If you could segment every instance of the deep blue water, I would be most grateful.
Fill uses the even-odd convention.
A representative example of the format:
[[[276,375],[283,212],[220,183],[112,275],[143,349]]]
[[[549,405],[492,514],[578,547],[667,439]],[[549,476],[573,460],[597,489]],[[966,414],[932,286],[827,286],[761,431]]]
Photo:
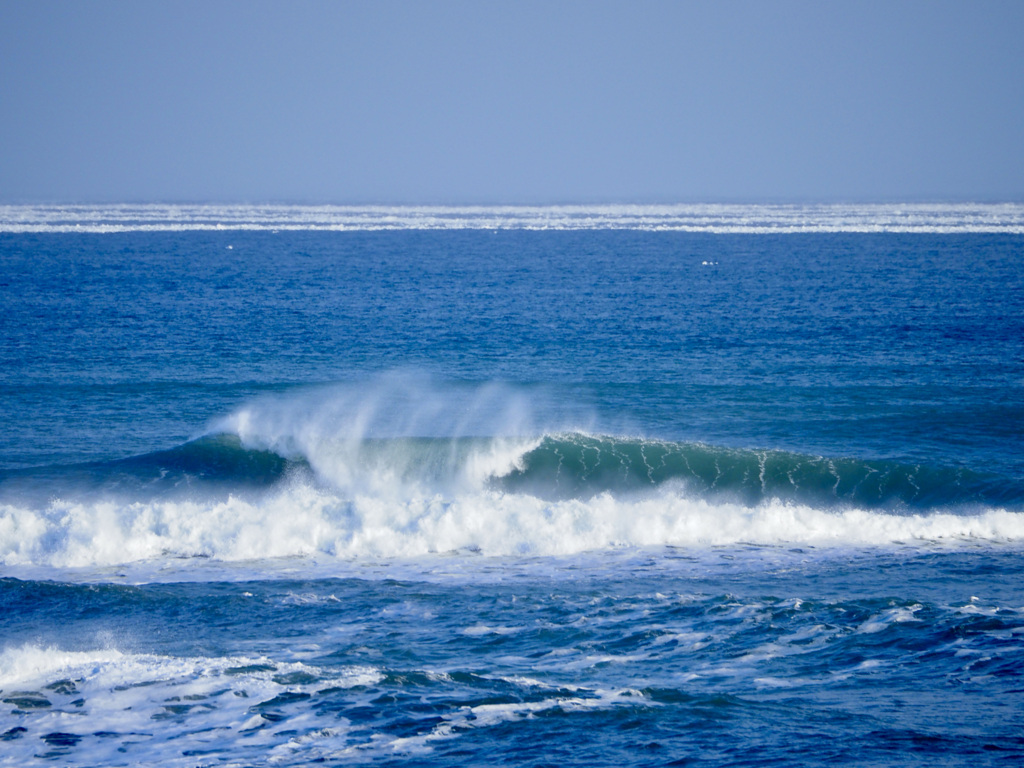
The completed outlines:
[[[623,230],[135,231],[0,233],[0,764],[120,765],[493,764],[538,765],[1010,765],[1024,760],[1024,235],[1004,232],[821,232],[774,234]]]

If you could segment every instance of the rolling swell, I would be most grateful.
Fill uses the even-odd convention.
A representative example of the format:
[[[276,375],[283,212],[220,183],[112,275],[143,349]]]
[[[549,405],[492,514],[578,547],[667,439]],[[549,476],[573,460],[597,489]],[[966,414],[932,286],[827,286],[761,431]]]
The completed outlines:
[[[42,481],[48,484],[49,492],[61,494],[70,491],[94,491],[127,494],[141,492],[147,495],[158,495],[210,486],[232,489],[268,487],[280,480],[294,463],[271,451],[245,448],[237,436],[226,434],[204,436],[169,449],[118,459],[69,465],[13,470],[0,474],[0,485],[13,490],[21,486],[34,487]]]
[[[202,437],[171,449],[123,459],[112,463],[114,467],[140,476],[163,477],[178,479],[236,483],[248,485],[269,485],[279,480],[288,468],[289,461],[272,451],[244,448],[237,436],[221,434]]]
[[[966,469],[903,464],[889,461],[818,457],[780,451],[759,451],[631,438],[620,438],[575,433],[548,436],[521,458],[520,465],[496,481],[504,489],[560,498],[589,497],[603,492],[631,493],[670,483],[681,483],[687,495],[709,498],[718,497],[752,506],[771,500],[793,501],[818,506],[856,506],[870,509],[906,507],[920,509],[975,505],[1018,506],[1024,503],[1024,484],[1004,477],[977,473]]]
[[[234,492],[272,487],[295,470],[311,471],[319,483],[344,496],[389,491],[458,493],[489,490],[553,500],[590,499],[601,494],[636,495],[659,488],[676,488],[685,497],[755,506],[774,501],[800,503],[821,509],[858,507],[862,509],[923,511],[956,507],[991,506],[1015,509],[1024,506],[1024,483],[1015,479],[958,468],[908,464],[891,461],[820,457],[775,450],[735,449],[702,444],[568,432],[530,440],[499,438],[366,438],[305,446],[302,452],[253,447],[231,433],[207,435],[166,450],[102,462],[12,470],[0,475],[0,487],[5,495],[46,482],[49,495],[85,492],[151,498],[195,492]]]

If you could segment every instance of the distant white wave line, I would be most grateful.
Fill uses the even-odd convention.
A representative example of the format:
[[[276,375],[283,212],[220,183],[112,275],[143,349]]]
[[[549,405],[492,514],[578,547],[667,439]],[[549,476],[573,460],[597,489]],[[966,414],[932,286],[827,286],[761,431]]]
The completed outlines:
[[[206,557],[225,562],[301,556],[324,556],[346,560],[419,557],[459,551],[497,556],[559,556],[627,547],[669,546],[703,548],[709,546],[803,544],[822,547],[925,545],[1021,544],[1024,540],[1024,514],[994,508],[971,515],[944,513],[897,515],[855,509],[837,512],[772,501],[755,508],[705,502],[668,492],[648,498],[625,500],[606,494],[587,500],[546,501],[528,496],[488,492],[446,498],[428,494],[392,499],[369,496],[347,498],[300,484],[256,501],[232,497],[223,500],[130,502],[53,500],[44,508],[0,504],[0,563],[6,566],[82,567],[123,564],[172,557]]]
[[[976,204],[905,203],[897,204],[843,204],[789,205],[743,204],[489,206],[185,205],[154,204],[122,205],[0,205],[0,233],[100,233],[182,231],[367,231],[390,230],[621,230],[727,233],[872,233],[993,233],[1024,234],[1024,203]]]

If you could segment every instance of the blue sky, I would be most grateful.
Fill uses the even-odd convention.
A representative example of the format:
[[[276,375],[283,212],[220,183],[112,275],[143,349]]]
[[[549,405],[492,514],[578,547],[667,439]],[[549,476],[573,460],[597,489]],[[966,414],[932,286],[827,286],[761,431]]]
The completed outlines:
[[[1024,1],[740,2],[531,2],[234,2],[71,2],[0,0],[0,202],[77,201],[416,203],[491,203],[763,201],[1024,200]]]

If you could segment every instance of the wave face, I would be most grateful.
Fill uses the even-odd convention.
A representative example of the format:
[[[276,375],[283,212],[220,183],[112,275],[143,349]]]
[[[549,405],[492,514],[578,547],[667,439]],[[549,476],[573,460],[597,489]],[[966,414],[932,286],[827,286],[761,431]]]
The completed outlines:
[[[270,487],[300,476],[328,491],[349,495],[376,493],[391,497],[410,493],[497,492],[534,496],[546,500],[587,500],[605,494],[634,498],[666,488],[687,498],[726,501],[752,507],[775,501],[802,503],[826,509],[856,507],[888,511],[940,509],[1000,505],[1015,508],[1024,505],[1024,483],[968,470],[846,458],[831,459],[777,451],[759,451],[636,438],[604,436],[575,432],[533,438],[366,438],[319,446],[308,456],[292,451],[286,456],[264,448],[247,447],[237,434],[207,435],[172,449],[106,462],[10,471],[0,478],[7,490],[36,488],[45,480],[47,497],[62,489],[92,495],[104,493],[148,499],[203,495],[224,491],[236,494]]]
[[[47,498],[64,493],[149,500],[253,492],[298,479],[345,498],[373,494],[391,499],[427,494],[447,496],[485,492],[527,495],[551,501],[592,499],[605,494],[633,498],[661,491],[710,502],[727,502],[752,507],[771,502],[800,503],[823,509],[859,508],[892,512],[991,506],[1024,506],[1024,481],[965,468],[880,460],[822,457],[777,450],[756,450],[598,433],[572,428],[533,434],[534,414],[522,397],[500,386],[468,393],[477,400],[467,410],[458,395],[451,400],[427,386],[415,389],[395,389],[376,400],[361,388],[250,403],[215,424],[212,432],[170,449],[114,460],[0,472],[0,485],[8,497],[42,488]],[[462,423],[453,428],[454,410],[461,410]]]
[[[516,468],[498,480],[502,488],[531,491],[543,496],[584,497],[607,492],[636,492],[670,483],[680,484],[689,496],[707,499],[723,498],[754,506],[771,501],[788,501],[824,507],[855,506],[871,509],[925,509],[972,505],[1021,505],[1024,500],[1024,485],[996,476],[983,475],[965,469],[906,465],[892,462],[806,456],[782,451],[760,451],[722,448],[697,444],[577,434],[547,436],[517,461]]]
[[[71,491],[81,494],[94,495],[103,493],[146,498],[187,494],[197,491],[209,492],[215,489],[233,491],[270,486],[280,480],[289,468],[291,462],[270,451],[245,449],[235,435],[222,434],[205,436],[170,449],[114,460],[6,471],[0,474],[0,486],[27,495],[33,488],[41,489],[50,497],[54,492]]]
[[[717,204],[687,205],[443,206],[291,206],[269,205],[42,205],[0,206],[0,233],[93,233],[183,231],[288,231],[475,230],[517,229],[526,230],[629,230],[721,233],[972,233],[1024,233],[1024,204],[883,204],[765,205]]]

